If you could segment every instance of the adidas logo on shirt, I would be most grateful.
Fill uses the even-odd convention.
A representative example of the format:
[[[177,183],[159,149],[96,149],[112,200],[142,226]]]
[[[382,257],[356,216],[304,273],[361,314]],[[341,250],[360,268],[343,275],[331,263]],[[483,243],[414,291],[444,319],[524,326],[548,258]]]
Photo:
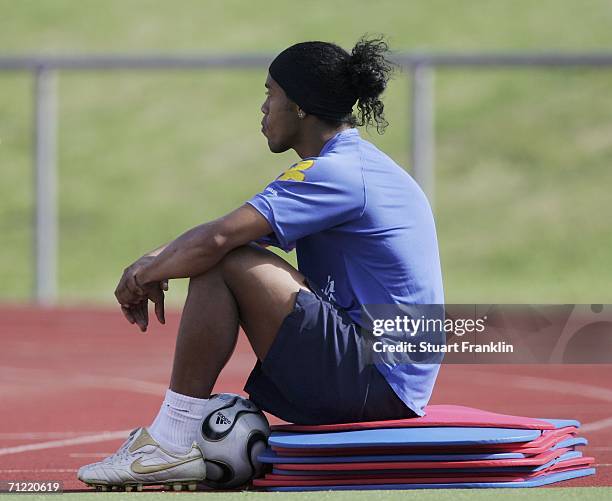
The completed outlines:
[[[231,424],[231,421],[224,415],[220,412],[218,412],[216,416],[216,421],[214,422],[218,425],[221,424],[226,425]]]

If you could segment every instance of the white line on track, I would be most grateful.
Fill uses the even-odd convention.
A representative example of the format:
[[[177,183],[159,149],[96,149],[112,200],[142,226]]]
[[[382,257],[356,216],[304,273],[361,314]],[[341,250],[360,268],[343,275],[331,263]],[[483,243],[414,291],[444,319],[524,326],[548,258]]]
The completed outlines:
[[[582,383],[578,383],[565,380],[561,380],[530,376],[511,376],[503,383],[506,385],[531,390],[535,390],[565,394],[591,398],[608,402],[612,402],[612,390],[604,387]],[[581,432],[593,432],[612,427],[612,416],[590,423],[585,424],[580,427]],[[497,381],[491,380],[490,373],[476,370],[470,372],[489,376],[489,377],[475,378],[480,384],[489,384],[498,385]]]
[[[101,374],[93,375],[72,374],[50,369],[33,369],[2,366],[0,370],[0,379],[5,382],[35,387],[42,381],[54,381],[60,389],[71,391],[76,388],[96,388],[151,395],[163,398],[168,387],[168,383],[159,383],[127,377],[119,377]]]
[[[76,458],[105,458],[113,454],[112,452],[95,452],[93,453],[71,453],[70,452],[69,457]]]
[[[2,448],[0,448],[0,456],[32,451],[64,447],[83,444],[95,443],[119,439],[121,438],[126,439],[131,430],[124,430],[122,431],[108,432],[60,440],[56,440],[18,446]]]
[[[168,388],[168,384],[157,383],[124,377],[102,376],[80,376],[80,383],[89,386],[93,386],[98,388],[109,389],[152,395],[162,397]]]
[[[584,425],[580,427],[581,432],[591,432],[601,430],[607,428],[612,427],[612,416],[604,419],[590,423]]]
[[[109,433],[107,430],[91,431],[50,431],[28,432],[10,432],[0,433],[0,440],[44,440],[61,439],[77,437],[96,434]]]
[[[74,468],[75,469],[0,469],[0,474],[24,473],[63,473],[74,472],[78,469]]]

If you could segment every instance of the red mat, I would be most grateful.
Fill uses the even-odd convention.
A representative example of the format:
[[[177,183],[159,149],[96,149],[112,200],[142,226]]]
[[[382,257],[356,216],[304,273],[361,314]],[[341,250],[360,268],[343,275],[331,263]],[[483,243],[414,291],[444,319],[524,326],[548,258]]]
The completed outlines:
[[[305,486],[365,485],[406,484],[422,484],[433,483],[437,484],[450,483],[491,482],[522,482],[553,473],[560,473],[568,471],[575,471],[589,468],[589,466],[576,467],[570,466],[531,474],[501,475],[496,474],[488,476],[480,475],[448,475],[435,477],[430,475],[408,476],[389,476],[377,478],[336,478],[329,478],[308,480],[293,478],[288,479],[283,475],[267,475],[262,479],[253,480],[253,487]]]
[[[328,471],[355,471],[362,470],[366,471],[379,470],[403,470],[426,469],[430,470],[439,469],[464,468],[522,467],[527,466],[540,466],[570,451],[570,448],[561,448],[542,453],[528,458],[481,460],[445,461],[408,461],[341,463],[319,463],[313,464],[275,463],[274,468],[285,470],[298,470],[303,471],[307,470]]]
[[[454,405],[431,405],[425,408],[426,415],[422,417],[394,420],[364,422],[320,425],[305,425],[289,424],[272,426],[273,431],[296,432],[314,432],[351,431],[367,429],[388,428],[423,427],[482,427],[548,430],[555,428],[550,422],[533,418],[495,413],[470,407]]]
[[[390,479],[399,477],[410,478],[440,478],[440,476],[464,479],[467,477],[477,477],[486,478],[494,476],[497,477],[532,477],[546,473],[565,471],[582,467],[588,467],[594,463],[594,458],[590,457],[580,457],[561,461],[554,464],[547,468],[531,472],[503,471],[467,472],[457,472],[447,471],[439,472],[429,471],[417,472],[406,470],[387,472],[364,473],[352,472],[332,472],[312,474],[298,474],[270,473],[265,476],[266,479],[272,479],[281,480],[285,479],[302,480],[327,480],[332,478],[337,479]]]

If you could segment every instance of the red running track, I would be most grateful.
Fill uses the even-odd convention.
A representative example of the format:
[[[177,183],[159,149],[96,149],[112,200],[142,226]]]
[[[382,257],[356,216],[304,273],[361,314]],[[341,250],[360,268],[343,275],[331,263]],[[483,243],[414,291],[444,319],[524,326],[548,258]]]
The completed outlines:
[[[79,465],[99,460],[115,451],[132,428],[150,424],[159,407],[170,375],[175,335],[179,318],[176,312],[168,314],[166,326],[153,325],[145,335],[126,322],[118,311],[106,309],[59,309],[52,310],[0,306],[0,398],[0,480],[61,480],[68,491],[85,487],[74,477]],[[596,459],[597,475],[563,483],[564,486],[612,486],[612,367],[608,365],[525,366],[448,365],[443,367],[431,402],[472,406],[497,412],[538,417],[571,418],[580,420],[584,427],[580,433],[591,441],[583,451]],[[255,359],[242,334],[234,355],[215,386],[215,392],[240,392]]]

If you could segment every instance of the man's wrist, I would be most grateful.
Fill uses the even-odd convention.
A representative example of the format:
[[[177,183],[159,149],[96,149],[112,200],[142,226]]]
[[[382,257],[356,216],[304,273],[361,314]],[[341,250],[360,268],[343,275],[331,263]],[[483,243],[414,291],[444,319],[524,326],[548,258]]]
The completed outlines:
[[[142,287],[146,285],[151,281],[150,279],[150,275],[147,271],[147,267],[146,266],[138,270],[134,275],[134,280],[138,286],[142,288]]]

